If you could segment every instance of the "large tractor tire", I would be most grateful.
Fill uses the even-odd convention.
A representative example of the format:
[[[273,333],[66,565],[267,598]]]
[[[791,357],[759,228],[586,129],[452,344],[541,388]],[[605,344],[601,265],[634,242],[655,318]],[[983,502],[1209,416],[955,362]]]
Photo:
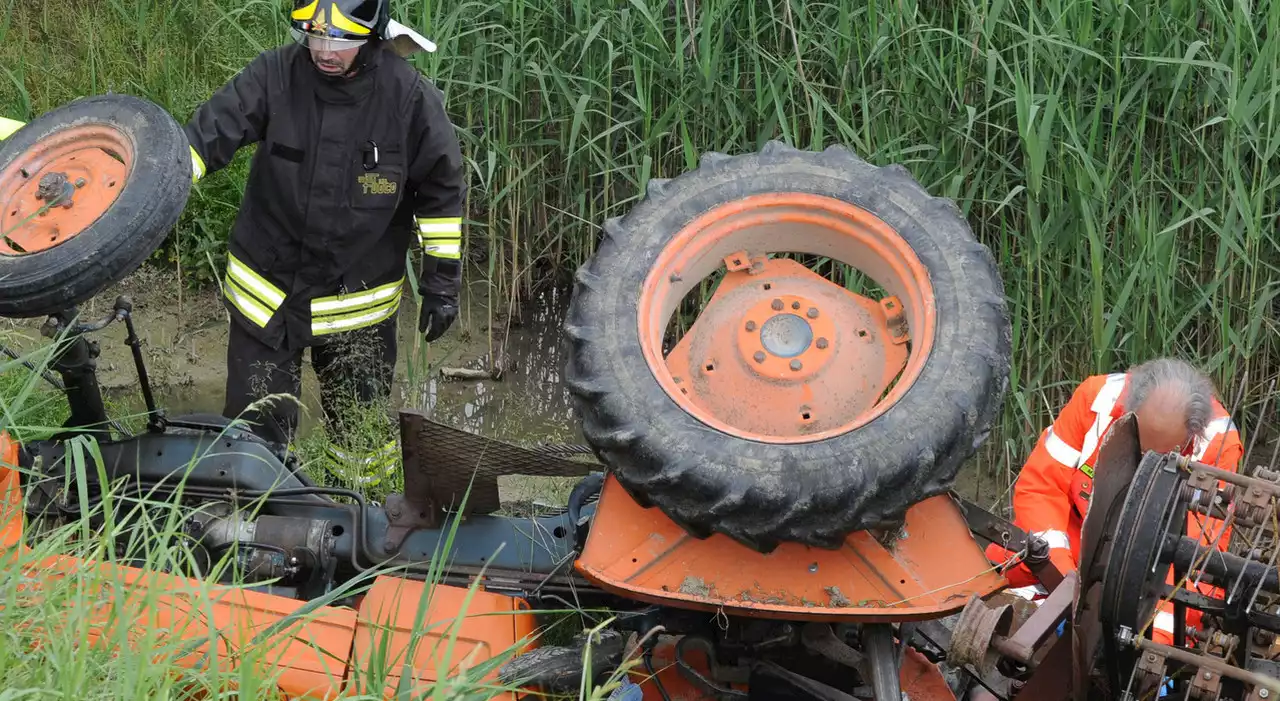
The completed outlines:
[[[191,187],[190,149],[182,129],[168,113],[149,101],[128,95],[112,94],[79,99],[41,115],[0,142],[0,316],[20,318],[51,315],[81,304],[133,272],[160,244],[179,219]]]
[[[579,270],[566,324],[566,379],[588,443],[628,493],[643,506],[656,506],[696,538],[722,533],[761,553],[785,541],[836,549],[854,531],[897,527],[911,505],[950,489],[958,470],[989,434],[1007,390],[1011,336],[1003,287],[990,251],[978,242],[952,202],[930,196],[901,166],[873,167],[841,147],[806,153],[773,141],[758,153],[733,157],[707,153],[698,169],[669,181],[652,181],[643,200],[623,218],[606,221],[598,252]],[[779,252],[841,261],[864,273],[886,292],[874,299],[851,292]],[[663,347],[671,320],[683,298],[716,271],[725,275],[697,319],[668,354]]]

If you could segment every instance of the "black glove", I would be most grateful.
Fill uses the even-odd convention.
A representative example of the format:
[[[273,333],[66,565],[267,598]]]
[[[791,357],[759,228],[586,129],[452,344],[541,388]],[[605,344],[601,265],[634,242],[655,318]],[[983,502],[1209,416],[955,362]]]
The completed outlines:
[[[419,332],[425,334],[425,342],[432,342],[438,339],[449,329],[456,319],[458,310],[455,301],[437,295],[425,294],[422,298],[418,326]]]

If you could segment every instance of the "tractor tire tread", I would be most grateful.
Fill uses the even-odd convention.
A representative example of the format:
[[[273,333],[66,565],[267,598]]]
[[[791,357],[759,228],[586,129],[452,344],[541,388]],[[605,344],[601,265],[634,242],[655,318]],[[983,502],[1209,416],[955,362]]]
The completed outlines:
[[[912,504],[949,491],[959,470],[987,438],[1001,410],[1008,385],[1011,332],[1003,285],[991,250],[977,241],[954,204],[931,195],[901,166],[875,167],[840,145],[813,153],[772,141],[757,152],[734,156],[705,154],[695,170],[647,188],[645,197],[620,219],[609,221],[595,255],[580,268],[566,319],[566,383],[587,442],[625,490],[642,506],[655,506],[696,538],[721,533],[757,552],[769,552],[785,541],[837,549],[853,531],[898,528]],[[858,429],[820,441],[787,445],[748,440],[717,431],[688,414],[667,395],[650,370],[641,349],[637,311],[643,280],[667,241],[694,217],[725,202],[778,190],[785,189],[835,197],[867,209],[893,227],[911,247],[930,275],[937,311],[934,342],[920,376],[895,405]]]
[[[80,98],[39,116],[0,144],[0,171],[47,136],[68,127],[90,123],[107,124],[123,131],[134,144],[133,168],[111,208],[77,235],[49,249],[20,256],[0,256],[0,316],[22,318],[45,316],[68,310],[88,300],[136,270],[156,250],[180,218],[191,188],[191,163],[187,139],[180,125],[157,104],[126,94],[107,94]]]

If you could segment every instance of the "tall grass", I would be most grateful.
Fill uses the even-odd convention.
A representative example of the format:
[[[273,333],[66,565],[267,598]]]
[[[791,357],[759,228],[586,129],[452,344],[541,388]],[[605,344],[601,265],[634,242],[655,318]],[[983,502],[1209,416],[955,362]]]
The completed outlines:
[[[817,2],[790,0],[459,0],[399,0],[395,13],[439,43],[440,52],[413,60],[444,89],[471,168],[468,241],[498,300],[514,300],[538,282],[562,276],[592,254],[603,219],[625,212],[652,177],[669,177],[696,167],[702,151],[743,152],[776,137],[809,149],[841,142],[875,164],[902,163],[933,193],[953,198],[999,261],[1011,302],[1015,340],[1012,391],[1000,429],[987,445],[999,462],[1016,464],[1079,378],[1166,353],[1187,356],[1213,373],[1229,402],[1247,376],[1238,422],[1252,428],[1263,383],[1280,369],[1276,158],[1280,137],[1277,125],[1280,3],[1214,0],[1068,2],[992,0]],[[0,34],[0,112],[24,118],[78,95],[112,89],[146,94],[182,118],[259,50],[285,38],[279,2],[115,0],[105,4],[58,0],[34,5],[9,1]],[[201,186],[167,254],[194,280],[208,279],[220,254],[244,175],[244,160]]]
[[[342,632],[356,621],[351,598],[368,593],[380,576],[404,577],[399,566],[376,566],[306,602],[267,596],[249,590],[270,582],[245,583],[235,545],[216,558],[192,548],[186,524],[193,508],[166,496],[129,489],[127,481],[109,480],[97,441],[81,435],[65,442],[66,491],[58,496],[65,523],[27,521],[19,543],[8,540],[24,506],[14,474],[25,469],[0,463],[0,666],[0,686],[8,697],[53,697],[82,699],[193,698],[277,698],[290,668],[312,669],[308,683],[341,690],[339,698],[381,699],[385,690],[403,699],[470,700],[509,698],[515,687],[494,682],[491,676],[529,640],[507,649],[475,645],[466,624],[478,616],[510,615],[500,611],[480,613],[472,607],[480,580],[443,604],[436,588],[451,558],[457,522],[447,529],[429,561],[418,563],[418,579],[379,605],[357,606],[364,632],[344,642]],[[54,424],[64,416],[39,376],[49,359],[43,350],[15,360],[0,360],[0,430],[30,442],[55,432]],[[30,491],[42,475],[26,473],[21,488]],[[183,475],[171,475],[170,486],[182,493]],[[589,689],[592,699],[604,698],[607,687]],[[423,665],[432,663],[440,673],[423,676]],[[262,504],[243,505],[250,518]],[[101,493],[89,491],[90,481],[103,486]]]

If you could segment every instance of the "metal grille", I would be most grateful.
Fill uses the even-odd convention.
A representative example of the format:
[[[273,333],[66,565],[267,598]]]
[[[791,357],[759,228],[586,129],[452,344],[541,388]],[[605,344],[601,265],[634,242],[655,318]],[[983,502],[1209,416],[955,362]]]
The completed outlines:
[[[602,467],[594,460],[570,460],[563,457],[569,455],[590,457],[590,451],[580,446],[541,446],[531,449],[461,430],[435,422],[419,412],[404,409],[400,412],[401,438],[404,454],[405,496],[416,501],[415,496],[444,508],[456,509],[466,495],[465,513],[489,513],[500,509],[498,477],[514,475],[549,477],[583,476]]]

